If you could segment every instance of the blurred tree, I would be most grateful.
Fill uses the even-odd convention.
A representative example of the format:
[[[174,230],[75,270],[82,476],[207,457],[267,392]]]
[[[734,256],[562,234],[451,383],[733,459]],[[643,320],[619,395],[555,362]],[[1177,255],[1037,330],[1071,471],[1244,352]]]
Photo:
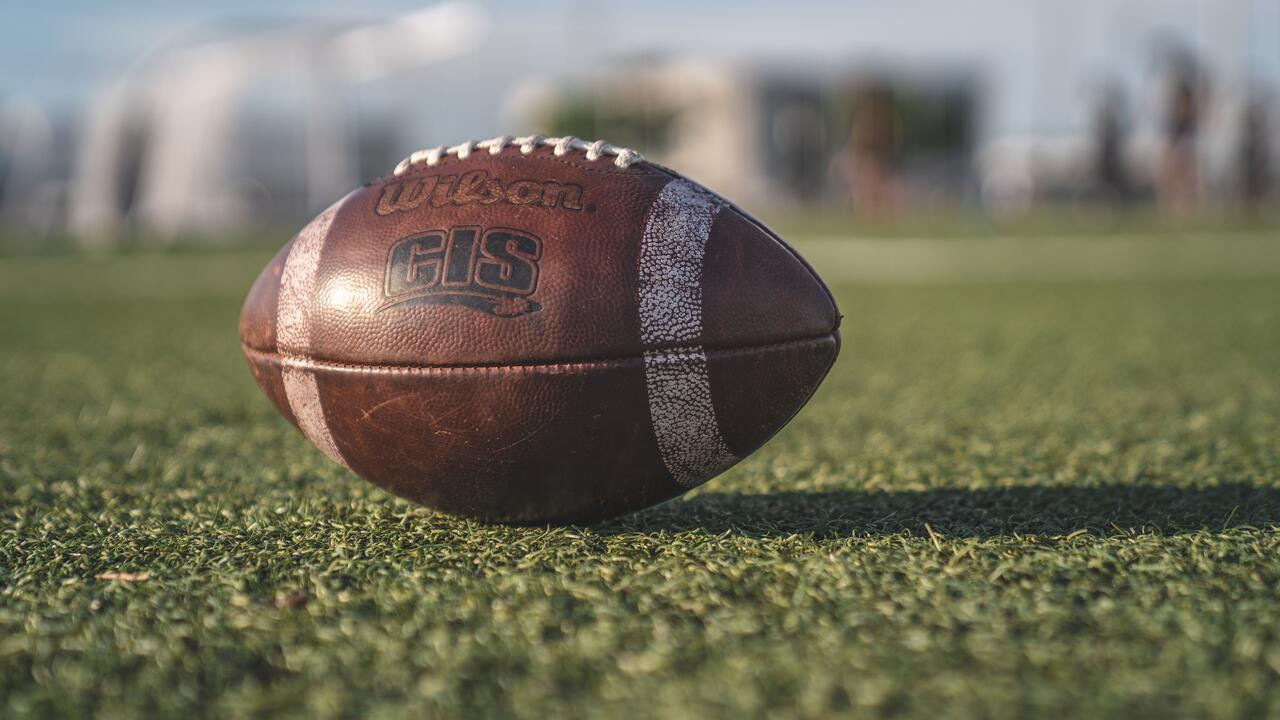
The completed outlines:
[[[847,143],[837,161],[849,189],[850,201],[856,212],[877,216],[888,214],[895,206],[897,193],[896,164],[901,138],[901,127],[894,105],[894,93],[886,83],[873,82],[855,92],[852,103],[851,124]]]
[[[547,132],[554,135],[570,135],[593,140],[603,138],[614,144],[634,148],[646,153],[660,153],[669,146],[676,113],[672,110],[649,103],[625,103],[587,93],[575,93],[566,95],[551,108],[547,120]]]

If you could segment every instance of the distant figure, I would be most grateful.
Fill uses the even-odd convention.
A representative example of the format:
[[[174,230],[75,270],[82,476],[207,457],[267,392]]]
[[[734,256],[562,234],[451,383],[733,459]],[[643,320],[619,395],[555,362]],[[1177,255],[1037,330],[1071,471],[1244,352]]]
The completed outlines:
[[[855,102],[850,138],[837,161],[839,171],[847,182],[851,202],[856,212],[873,216],[883,216],[891,213],[897,203],[896,160],[899,141],[899,133],[890,90],[882,86],[873,86],[860,92]]]
[[[794,97],[780,106],[773,117],[771,139],[780,158],[778,169],[781,180],[802,203],[814,203],[823,189],[823,177],[827,152],[823,145],[825,129],[818,96],[811,97],[803,96]]]
[[[1174,60],[1174,68],[1165,116],[1165,141],[1157,181],[1157,191],[1160,204],[1165,211],[1175,215],[1185,215],[1195,210],[1198,203],[1197,134],[1202,106],[1199,72],[1190,60],[1183,58]]]
[[[1264,104],[1256,99],[1249,103],[1244,116],[1239,148],[1239,165],[1241,172],[1240,193],[1242,202],[1247,210],[1254,211],[1263,205],[1270,189],[1270,174],[1271,148],[1269,143],[1268,120]]]
[[[1124,146],[1127,130],[1126,112],[1122,91],[1117,87],[1111,87],[1104,92],[1095,110],[1093,132],[1095,140],[1092,167],[1093,180],[1100,199],[1108,203],[1125,204],[1131,200],[1131,187],[1124,159]]]

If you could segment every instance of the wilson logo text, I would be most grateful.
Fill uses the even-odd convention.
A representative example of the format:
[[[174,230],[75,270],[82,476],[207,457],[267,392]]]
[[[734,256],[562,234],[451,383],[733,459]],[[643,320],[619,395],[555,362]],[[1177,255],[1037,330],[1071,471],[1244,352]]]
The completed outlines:
[[[437,208],[449,205],[489,205],[497,203],[574,211],[583,210],[583,188],[577,184],[524,179],[507,182],[491,177],[485,170],[474,170],[461,175],[435,175],[390,182],[384,186],[375,211],[381,217],[397,212],[407,212],[424,205]]]

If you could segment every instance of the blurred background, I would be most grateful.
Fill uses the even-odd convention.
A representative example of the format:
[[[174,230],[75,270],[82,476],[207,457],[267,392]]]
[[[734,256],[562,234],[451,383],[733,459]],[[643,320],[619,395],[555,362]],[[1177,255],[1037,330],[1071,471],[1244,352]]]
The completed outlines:
[[[466,2],[251,0],[119,0],[111,2],[4,3],[0,10],[0,243],[9,247],[60,244],[110,246],[130,240],[229,243],[292,228],[358,183],[383,175],[413,149],[510,133],[569,134],[631,146],[768,217],[841,230],[861,222],[887,227],[928,216],[1011,222],[1049,212],[1070,218],[1156,217],[1174,224],[1224,218],[1268,224],[1274,218],[1280,157],[1280,0],[884,0],[694,3],[671,0],[518,3],[501,0]]]
[[[0,718],[553,717],[1280,718],[1280,0],[557,0],[0,0]],[[314,214],[419,148],[522,133],[568,134],[630,146],[722,193],[777,229],[828,282],[843,313],[841,357],[808,406],[767,446],[687,499],[601,528],[499,528],[420,511],[355,479],[315,449],[262,396],[245,366],[236,325],[246,293],[271,256]],[[430,421],[449,434],[461,420],[444,406]],[[486,393],[492,414],[510,411],[498,393]]]

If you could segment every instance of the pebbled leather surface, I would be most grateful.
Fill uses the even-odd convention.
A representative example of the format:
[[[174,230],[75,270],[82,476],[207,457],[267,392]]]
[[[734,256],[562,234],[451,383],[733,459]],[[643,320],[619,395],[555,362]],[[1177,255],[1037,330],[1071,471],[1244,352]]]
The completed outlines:
[[[435,168],[418,167],[401,177],[406,180],[427,175],[457,175],[481,169],[492,178],[550,180],[583,186],[583,211],[505,204],[432,207],[428,202],[411,211],[379,216],[375,211],[384,186],[398,178],[384,178],[357,191],[339,209],[317,273],[311,354],[318,358],[365,363],[446,366],[633,356],[644,351],[636,308],[639,236],[656,195],[673,178],[667,171],[644,162],[622,170],[606,161],[586,161],[579,153],[556,157],[544,148],[525,156],[511,148],[498,156],[475,152],[465,160],[447,157]],[[780,242],[731,209],[720,213],[712,227],[702,285],[710,306],[698,344],[708,348],[736,347],[831,334],[838,320],[835,306],[822,282]],[[510,227],[537,234],[544,244],[535,299],[543,309],[517,317],[499,317],[452,305],[406,304],[380,310],[389,249],[396,240],[424,231],[461,226]],[[274,260],[250,292],[241,324],[241,339],[254,350],[275,350],[274,314],[279,270]]]
[[[591,521],[638,509],[685,491],[662,463],[646,393],[645,358],[698,346],[705,354],[713,409],[731,462],[757,449],[801,408],[827,373],[838,352],[838,313],[827,289],[803,260],[760,224],[724,201],[709,227],[701,276],[702,323],[698,334],[675,341],[645,340],[638,311],[640,245],[648,214],[659,193],[679,175],[645,162],[621,170],[607,160],[587,161],[580,152],[557,157],[546,147],[525,156],[514,147],[494,156],[482,151],[372,182],[339,202],[318,259],[306,308],[308,346],[279,352],[277,332],[281,276],[295,238],[285,245],[252,286],[241,316],[240,337],[255,379],[288,421],[299,426],[282,379],[282,363],[311,374],[331,439],[351,469],[382,488],[441,510],[491,520],[522,522]],[[475,239],[505,246],[530,251],[507,235],[537,238],[536,286],[520,299],[483,297],[487,289],[465,288],[441,302],[436,294],[399,300],[403,269],[394,258],[420,258],[453,229]],[[455,197],[423,195],[392,212],[387,189],[437,186],[452,177]],[[501,272],[516,272],[476,251],[472,279]],[[395,245],[410,238],[412,254]]]
[[[313,365],[332,433],[353,471],[388,491],[445,512],[496,521],[524,523],[593,522],[646,507],[686,491],[662,466],[648,415],[643,360],[636,358],[583,363],[502,367],[392,368],[321,363]],[[837,354],[838,340],[829,337],[751,349],[708,353],[714,396],[724,412],[726,441],[740,458],[759,448],[796,413],[820,383]],[[279,379],[281,356],[248,350],[246,356],[264,390]]]

